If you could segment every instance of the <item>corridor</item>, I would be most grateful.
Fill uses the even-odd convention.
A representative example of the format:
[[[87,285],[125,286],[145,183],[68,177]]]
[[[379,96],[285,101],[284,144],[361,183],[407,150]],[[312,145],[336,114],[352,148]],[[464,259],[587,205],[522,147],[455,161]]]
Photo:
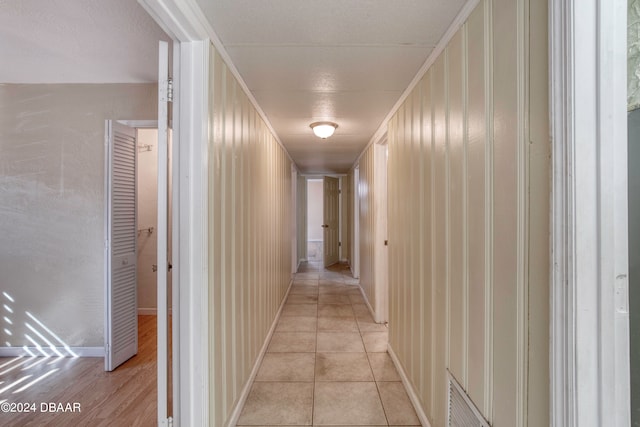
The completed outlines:
[[[352,278],[347,265],[341,263],[324,270],[319,262],[301,263],[278,323],[238,422],[237,426],[298,425],[416,426],[420,424],[402,383],[387,351],[388,327],[374,323],[360,291],[357,279]]]

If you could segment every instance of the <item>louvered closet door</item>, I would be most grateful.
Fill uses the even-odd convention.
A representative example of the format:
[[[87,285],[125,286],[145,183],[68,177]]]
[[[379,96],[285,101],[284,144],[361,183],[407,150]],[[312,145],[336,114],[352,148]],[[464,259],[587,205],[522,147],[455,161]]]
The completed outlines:
[[[108,318],[106,370],[111,371],[137,353],[138,342],[137,323],[137,307],[136,288],[137,264],[136,171],[136,158],[137,150],[135,129],[111,121],[109,132],[109,215],[108,222],[109,246],[108,267],[110,275],[107,299],[107,312]]]

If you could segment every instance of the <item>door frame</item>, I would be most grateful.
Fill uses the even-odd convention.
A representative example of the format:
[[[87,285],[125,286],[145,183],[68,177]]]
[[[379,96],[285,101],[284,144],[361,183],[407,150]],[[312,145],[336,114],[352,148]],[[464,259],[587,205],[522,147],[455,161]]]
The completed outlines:
[[[299,231],[298,216],[298,170],[293,163],[291,166],[291,198],[292,202],[291,211],[292,222],[291,235],[291,258],[292,263],[291,270],[292,277],[297,272],[298,266],[298,235]]]
[[[325,175],[322,179],[322,187],[323,191],[322,195],[323,239],[322,251],[323,255],[322,262],[325,268],[340,262],[340,253],[341,245],[340,240],[341,236],[340,232],[341,230],[340,225],[341,221],[340,208],[340,176],[333,176]],[[332,225],[336,225],[335,235],[337,235],[335,251],[337,253],[336,260],[337,261],[327,265],[327,243],[331,240],[327,236],[331,233]],[[327,192],[327,188],[329,180],[336,180],[334,184],[337,184],[337,193],[331,194]],[[331,224],[327,219],[328,213],[332,211],[335,213],[337,209],[337,217],[335,220],[335,224]],[[337,206],[333,210],[331,205],[325,202],[332,199]]]
[[[550,0],[549,16],[550,107],[552,151],[551,203],[550,352],[550,424],[555,427],[594,426],[629,426],[630,420],[627,224],[627,182],[626,69],[627,65],[626,30],[627,0]]]
[[[139,0],[140,4],[155,21],[173,40],[173,158],[173,203],[175,207],[173,219],[173,305],[179,309],[179,316],[173,315],[173,328],[174,349],[179,339],[178,351],[173,353],[174,379],[173,426],[209,425],[209,371],[208,290],[207,286],[208,270],[208,217],[207,213],[208,175],[208,142],[207,135],[209,54],[212,35],[196,3],[176,0]]]
[[[351,266],[352,276],[357,279],[360,277],[360,197],[359,174],[359,163],[353,166],[353,179],[352,186],[353,190],[352,232],[352,240],[351,244],[352,252],[352,264]]]

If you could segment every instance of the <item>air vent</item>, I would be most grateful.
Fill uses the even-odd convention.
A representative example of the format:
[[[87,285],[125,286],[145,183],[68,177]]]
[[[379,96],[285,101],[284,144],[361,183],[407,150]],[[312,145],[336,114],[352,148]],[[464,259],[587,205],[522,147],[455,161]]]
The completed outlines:
[[[484,419],[471,400],[453,376],[449,372],[449,412],[448,417],[449,421],[448,426],[453,427],[490,427],[488,423]]]

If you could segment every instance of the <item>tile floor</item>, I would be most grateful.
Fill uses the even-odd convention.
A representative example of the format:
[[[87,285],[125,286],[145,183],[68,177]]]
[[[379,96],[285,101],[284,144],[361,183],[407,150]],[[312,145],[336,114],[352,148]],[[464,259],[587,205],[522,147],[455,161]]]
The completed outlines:
[[[289,426],[320,425],[343,426],[416,426],[420,424],[394,366],[387,352],[387,327],[374,322],[362,297],[357,280],[352,278],[347,266],[340,264],[325,270],[316,262],[301,264],[279,321],[237,424],[239,426]]]

